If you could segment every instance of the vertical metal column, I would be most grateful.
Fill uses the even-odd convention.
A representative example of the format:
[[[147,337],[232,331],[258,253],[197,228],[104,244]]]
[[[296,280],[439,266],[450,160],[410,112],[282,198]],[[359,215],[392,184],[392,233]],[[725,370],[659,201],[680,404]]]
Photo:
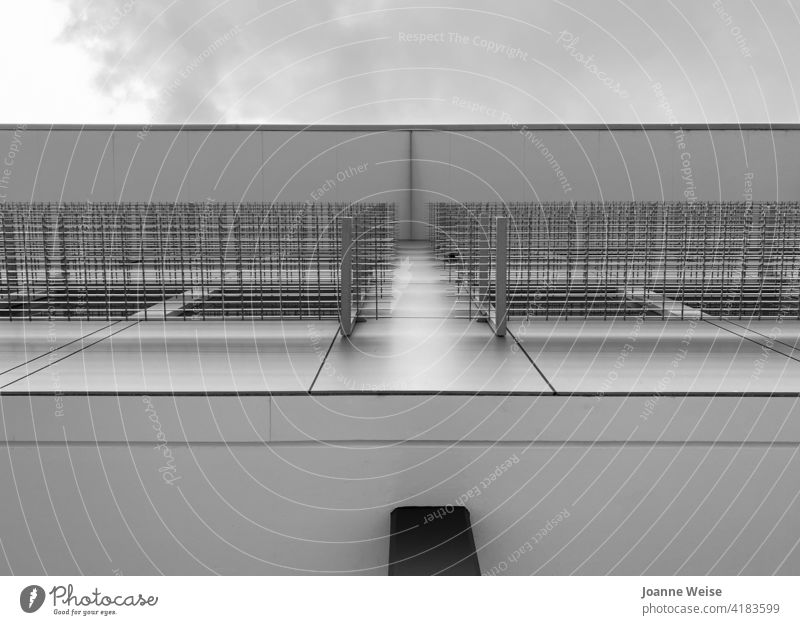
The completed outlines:
[[[490,218],[484,215],[479,218],[478,248],[478,316],[488,316],[490,305]]]
[[[352,295],[353,227],[353,217],[340,217],[341,231],[341,260],[340,271],[341,275],[340,284],[340,325],[343,335],[350,336],[353,330]]]
[[[6,294],[9,320],[13,320],[12,309],[12,303],[16,296],[20,284],[18,262],[16,234],[17,227],[14,221],[14,215],[10,210],[5,209],[2,216],[4,256],[6,279]],[[12,285],[14,290],[12,293]]]
[[[501,217],[496,220],[496,260],[495,305],[495,334],[500,337],[505,336],[507,325],[507,290],[508,268],[508,217]]]

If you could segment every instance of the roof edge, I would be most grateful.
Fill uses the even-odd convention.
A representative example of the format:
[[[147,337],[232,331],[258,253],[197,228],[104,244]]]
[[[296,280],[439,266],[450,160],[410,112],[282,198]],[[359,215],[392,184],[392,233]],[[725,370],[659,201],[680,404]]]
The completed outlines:
[[[734,131],[751,130],[777,131],[782,130],[800,130],[800,123],[722,123],[708,124],[698,123],[676,124],[627,124],[623,123],[609,124],[461,124],[363,125],[241,124],[37,124],[21,123],[16,124],[10,123],[0,123],[0,130],[16,130],[23,126],[26,130],[71,131],[107,131],[111,130],[184,131],[333,131],[381,132],[390,131],[443,131],[448,132],[471,131],[517,131],[521,130],[544,131],[582,131],[593,130],[598,131],[647,130],[730,130]]]

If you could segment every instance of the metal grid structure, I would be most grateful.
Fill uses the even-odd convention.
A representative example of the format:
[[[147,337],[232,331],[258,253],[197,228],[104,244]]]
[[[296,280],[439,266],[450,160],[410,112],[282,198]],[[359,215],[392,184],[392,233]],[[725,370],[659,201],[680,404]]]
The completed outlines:
[[[381,299],[390,281],[394,247],[394,205],[382,203],[338,204],[223,204],[140,204],[136,203],[64,204],[6,204],[2,218],[2,252],[0,256],[0,317],[12,319],[200,319],[335,318],[339,315],[342,260],[346,251],[342,245],[342,223],[348,219],[352,245],[351,309],[359,314],[368,301]]]
[[[498,218],[506,218],[508,233],[502,266],[507,283],[506,303],[509,317],[571,318],[644,316],[665,319],[710,318],[761,319],[800,318],[800,203],[689,203],[617,202],[613,203],[431,204],[431,240],[436,256],[451,268],[449,274],[469,303],[469,316],[486,315],[496,297],[498,242],[496,232]]]

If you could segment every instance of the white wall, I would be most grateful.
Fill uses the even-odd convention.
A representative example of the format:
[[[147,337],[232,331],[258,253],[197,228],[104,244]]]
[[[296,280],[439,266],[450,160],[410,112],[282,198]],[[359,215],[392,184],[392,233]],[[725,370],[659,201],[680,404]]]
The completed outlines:
[[[745,177],[751,174],[753,200],[800,200],[800,179],[795,172],[800,159],[800,134],[795,130],[688,130],[682,139],[674,130],[522,130],[456,131],[421,130],[414,133],[414,183],[416,190],[413,209],[415,219],[414,238],[424,237],[428,201],[544,201],[683,200],[692,190],[697,200],[745,201]],[[689,154],[689,180],[685,180],[682,173],[684,152]],[[564,175],[559,179],[554,167],[555,162]]]
[[[12,161],[9,189],[0,189],[7,201],[206,201],[314,201],[313,192],[321,202],[371,200],[396,202],[399,238],[426,238],[428,201],[681,200],[692,186],[699,200],[744,200],[745,177],[751,174],[753,200],[800,199],[800,180],[795,171],[800,159],[800,129],[685,130],[684,148],[674,130],[533,129],[430,129],[310,130],[218,128],[177,130],[154,127],[144,134],[142,129],[42,129],[38,127],[23,131],[21,148]],[[13,141],[13,128],[0,129],[0,154],[4,157]],[[682,178],[682,153],[690,153],[691,183]],[[321,194],[317,193],[329,179],[337,183]],[[363,172],[350,176],[348,171],[361,165]],[[554,172],[554,161],[563,173],[561,178]]]
[[[550,445],[379,445],[333,447],[324,445],[171,445],[179,481],[170,486],[160,478],[161,453],[150,443],[139,445],[14,445],[0,453],[0,491],[5,495],[0,523],[4,551],[0,572],[28,575],[120,574],[284,574],[322,571],[385,575],[388,556],[389,512],[397,505],[446,505],[478,486],[500,465],[514,456],[520,461],[469,501],[481,566],[485,573],[505,561],[504,574],[749,574],[799,574],[800,553],[786,551],[796,541],[800,507],[792,504],[800,462],[794,447]],[[515,562],[509,558],[564,508],[570,514]]]
[[[3,420],[0,474],[2,548],[0,574],[62,574],[277,574],[323,572],[386,574],[390,512],[395,506],[465,504],[470,509],[482,571],[509,574],[800,574],[800,549],[792,550],[800,523],[798,429],[795,398],[663,397],[645,423],[641,421],[642,397],[478,397],[453,396],[263,397],[15,396],[0,396]],[[569,516],[547,527],[565,508]],[[159,449],[156,423],[166,442]],[[171,462],[171,476],[165,481],[163,468]],[[514,556],[528,541],[532,547]],[[506,469],[489,479],[505,462]]]
[[[217,200],[230,202],[249,201],[335,202],[368,201],[394,202],[397,210],[399,238],[409,238],[408,132],[238,130],[223,129],[213,130],[189,129],[181,131],[154,127],[147,131],[131,129],[99,130],[25,129],[22,134],[21,148],[11,161],[8,190],[4,189],[6,201],[122,201],[161,202]],[[13,142],[14,129],[0,130],[0,155],[4,155]],[[330,180],[335,181],[321,194],[316,192]]]

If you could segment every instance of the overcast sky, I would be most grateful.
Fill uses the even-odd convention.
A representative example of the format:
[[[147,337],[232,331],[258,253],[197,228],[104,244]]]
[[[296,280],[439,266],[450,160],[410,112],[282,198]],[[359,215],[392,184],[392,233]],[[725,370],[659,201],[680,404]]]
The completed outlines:
[[[403,1],[359,0],[211,1],[145,0],[3,0],[4,63],[0,78],[0,122],[213,123],[430,123],[800,122],[800,2],[732,0],[603,0],[535,1],[417,0]]]

